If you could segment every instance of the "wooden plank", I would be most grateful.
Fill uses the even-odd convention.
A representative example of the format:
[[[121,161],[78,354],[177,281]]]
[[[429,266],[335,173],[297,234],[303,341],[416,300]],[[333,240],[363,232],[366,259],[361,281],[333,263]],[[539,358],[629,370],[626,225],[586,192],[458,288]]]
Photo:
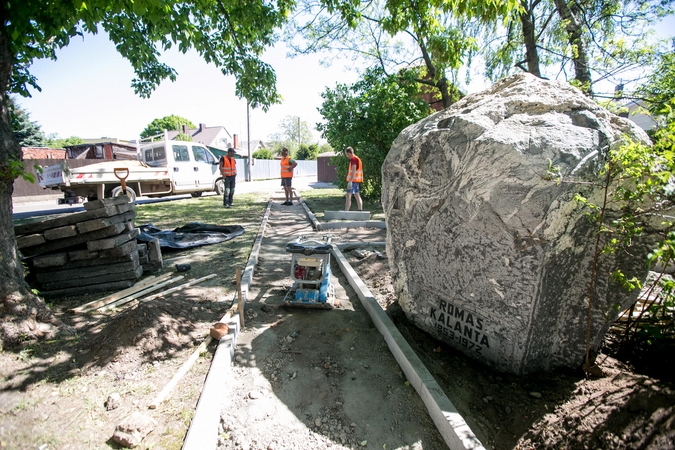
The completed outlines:
[[[213,339],[208,335],[200,345],[183,364],[178,371],[169,382],[149,405],[149,409],[156,409],[162,401],[164,401],[171,391],[188,371],[196,361],[202,352],[204,352]]]
[[[137,238],[141,231],[137,228],[135,228],[127,233],[125,233],[109,238],[91,241],[87,242],[87,247],[89,251],[93,251],[109,249],[114,248],[131,240]]]
[[[98,312],[103,312],[116,307],[130,302],[148,293],[170,284],[171,284],[184,278],[183,276],[177,276],[165,282],[150,287],[130,296],[121,299],[114,302],[98,308],[97,309]]]
[[[123,280],[137,280],[143,273],[143,267],[139,265],[136,269],[117,273],[111,273],[94,277],[69,279],[61,281],[49,282],[41,283],[41,289],[50,290],[72,287],[82,287],[104,283],[111,283]]]
[[[205,340],[190,356],[170,381],[150,404],[149,409],[156,409],[162,401],[164,401],[172,390],[192,366],[202,352],[204,352],[213,339],[208,335]],[[229,309],[220,321],[224,323],[234,315],[237,309],[235,304],[235,307]]]
[[[40,290],[40,295],[46,298],[57,298],[69,296],[77,296],[94,293],[115,291],[133,286],[134,280],[123,280],[110,283],[103,283],[95,285],[90,285],[82,287],[73,287],[49,291],[45,290]]]
[[[45,272],[41,271],[36,273],[36,278],[38,282],[45,283],[63,281],[75,281],[82,279],[97,277],[110,274],[113,275],[135,270],[140,265],[137,257],[136,259],[126,262],[104,265],[91,266],[84,270],[78,268]]]
[[[101,239],[119,234],[126,229],[126,223],[118,223],[106,228],[89,233],[79,234],[70,238],[67,238],[56,241],[50,241],[43,244],[26,247],[20,247],[24,256],[29,257],[60,250],[82,244],[90,240]]]
[[[98,299],[75,308],[71,309],[72,312],[77,313],[82,312],[87,309],[93,309],[132,294],[146,287],[163,281],[171,277],[171,274],[166,274],[158,277],[150,276],[138,282],[132,287],[108,296]]]
[[[238,306],[241,325],[242,329],[245,327],[244,318],[244,310],[242,300],[241,282],[240,269],[238,266],[236,269],[236,281],[238,300]]]
[[[208,279],[212,278],[216,276],[216,274],[211,274],[206,276],[189,282],[160,293],[154,295],[140,300],[141,301],[148,301],[153,300],[162,296],[166,294],[171,293],[184,287],[199,283]]]
[[[42,233],[46,230],[76,224],[83,221],[105,217],[111,217],[120,214],[119,209],[115,206],[109,206],[109,207],[76,213],[69,213],[52,218],[15,226],[15,233],[17,236],[37,233]]]

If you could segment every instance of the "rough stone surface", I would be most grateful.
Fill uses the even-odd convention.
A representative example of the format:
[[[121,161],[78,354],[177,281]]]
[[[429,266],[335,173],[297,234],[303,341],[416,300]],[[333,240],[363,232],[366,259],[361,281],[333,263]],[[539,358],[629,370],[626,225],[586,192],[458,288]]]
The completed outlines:
[[[523,74],[501,80],[489,90],[470,96],[402,131],[392,147],[383,166],[383,204],[387,218],[387,248],[395,289],[405,314],[421,328],[475,358],[501,370],[519,374],[565,366],[581,366],[585,353],[588,297],[597,225],[591,223],[573,197],[579,191],[597,205],[602,203],[602,181],[597,173],[609,149],[619,145],[623,135],[648,143],[647,135],[631,122],[611,114],[570,86]],[[618,305],[626,306],[635,299],[610,280],[609,269],[617,265],[629,276],[645,277],[644,245],[633,250],[633,254],[604,255],[600,258],[591,314],[590,348],[598,349]],[[545,179],[549,164],[561,168],[570,179],[597,183],[556,183]]]
[[[113,440],[119,444],[128,448],[132,448],[140,444],[144,437],[148,435],[158,423],[153,418],[139,412],[135,412],[118,424],[113,435]]]

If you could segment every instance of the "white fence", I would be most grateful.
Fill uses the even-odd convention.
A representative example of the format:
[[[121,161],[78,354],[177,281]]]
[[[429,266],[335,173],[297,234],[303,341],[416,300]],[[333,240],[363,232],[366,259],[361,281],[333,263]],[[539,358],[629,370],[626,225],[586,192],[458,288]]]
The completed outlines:
[[[252,172],[251,180],[277,179],[281,178],[280,173],[280,160],[269,160],[253,159]],[[317,160],[296,160],[297,166],[294,170],[294,176],[298,177],[317,176]],[[248,168],[247,159],[241,159],[236,161],[238,166],[237,175],[237,182],[242,182],[247,180],[247,176]]]

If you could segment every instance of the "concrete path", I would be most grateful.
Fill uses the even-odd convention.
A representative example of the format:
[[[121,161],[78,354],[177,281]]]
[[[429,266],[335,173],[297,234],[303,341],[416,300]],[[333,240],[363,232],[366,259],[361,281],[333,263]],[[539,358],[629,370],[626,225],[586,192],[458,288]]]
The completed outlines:
[[[252,439],[259,443],[274,438],[295,449],[327,447],[334,443],[348,446],[368,441],[368,448],[423,448],[479,449],[484,448],[398,332],[337,247],[331,261],[337,308],[331,311],[279,308],[292,281],[290,275],[290,254],[285,251],[285,245],[303,234],[319,240],[327,233],[314,232],[303,205],[283,206],[279,200],[271,200],[242,280],[247,314],[251,319],[240,331],[236,318],[232,326],[233,332],[220,342],[183,449],[215,449],[218,423],[233,423],[240,440]],[[357,238],[359,245],[382,245],[383,230],[352,230],[346,235],[332,229],[334,243],[342,245]],[[262,392],[265,408],[275,414],[263,415],[250,401],[242,402],[252,390]],[[324,429],[325,410],[338,419],[329,429]],[[414,390],[401,383],[401,370],[413,386]],[[275,371],[264,371],[269,361],[274,361]],[[275,429],[276,438],[265,435]],[[216,411],[224,408],[219,418]],[[225,367],[234,364],[234,370]]]

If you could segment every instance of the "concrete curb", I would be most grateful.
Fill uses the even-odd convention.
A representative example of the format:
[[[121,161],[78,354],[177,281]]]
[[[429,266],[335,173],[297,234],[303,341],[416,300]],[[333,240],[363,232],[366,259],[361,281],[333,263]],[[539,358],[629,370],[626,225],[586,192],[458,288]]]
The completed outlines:
[[[408,379],[418,393],[425,404],[434,423],[451,450],[474,450],[485,449],[478,439],[410,346],[380,306],[367,287],[362,281],[337,247],[333,246],[333,256],[369,314],[373,322],[385,339],[392,354],[399,364]]]
[[[199,450],[217,448],[218,429],[223,398],[227,380],[233,358],[237,338],[240,328],[239,315],[235,314],[227,323],[230,328],[230,332],[219,341],[193,417],[182,447],[183,450]]]
[[[352,221],[348,222],[344,221],[340,222],[319,222],[314,214],[309,209],[303,200],[299,197],[299,201],[303,208],[315,231],[320,231],[330,229],[353,228],[375,228],[386,229],[386,222],[378,221]]]
[[[227,375],[230,369],[236,345],[236,340],[240,326],[238,313],[231,318],[227,319],[227,314],[221,321],[230,325],[230,333],[222,338],[219,342],[204,383],[196,409],[182,447],[183,450],[199,450],[217,448],[218,429],[223,398],[225,394]],[[273,200],[269,200],[266,210],[241,279],[242,302],[245,309],[247,295],[258,259],[265,229],[268,222]]]

